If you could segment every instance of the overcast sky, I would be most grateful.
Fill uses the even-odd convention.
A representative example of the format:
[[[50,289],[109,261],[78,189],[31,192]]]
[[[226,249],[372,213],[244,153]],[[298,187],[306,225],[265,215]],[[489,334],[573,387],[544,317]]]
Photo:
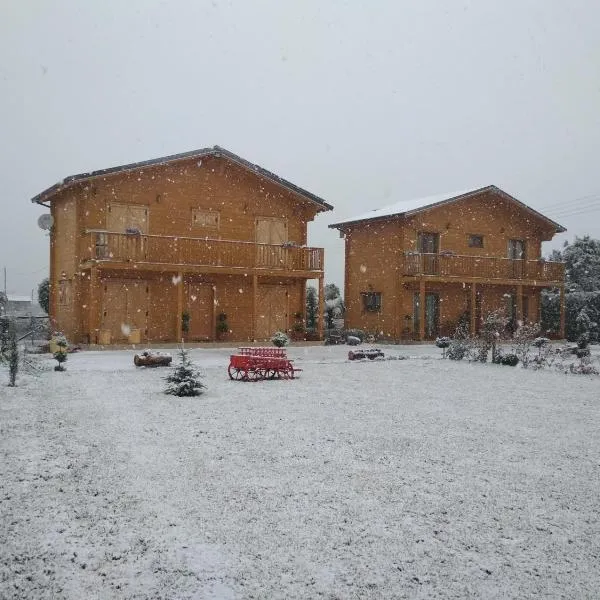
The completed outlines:
[[[326,248],[326,281],[343,285],[343,244],[328,224],[393,202],[493,183],[569,228],[554,244],[586,234],[600,238],[600,8],[598,0],[286,0],[0,0],[0,268],[6,266],[8,293],[28,294],[48,272],[48,237],[35,224],[43,209],[29,201],[35,194],[69,175],[218,144],[318,195],[336,208],[310,224],[309,243]]]

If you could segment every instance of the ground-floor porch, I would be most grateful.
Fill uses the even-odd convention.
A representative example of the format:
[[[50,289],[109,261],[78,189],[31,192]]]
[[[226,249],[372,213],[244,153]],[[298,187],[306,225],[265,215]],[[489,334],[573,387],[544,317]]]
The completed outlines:
[[[541,319],[541,291],[546,287],[533,282],[501,282],[493,283],[473,281],[453,282],[413,278],[406,278],[395,290],[381,293],[375,310],[363,304],[360,311],[350,309],[346,315],[346,327],[361,329],[380,338],[396,341],[418,341],[433,340],[439,336],[452,336],[460,324],[471,335],[478,333],[487,315],[494,311],[500,311],[507,320],[507,333],[514,331],[520,324],[539,323]],[[564,285],[561,289],[560,328],[553,336],[564,338],[565,315]]]
[[[211,341],[244,342],[267,340],[277,331],[291,331],[304,319],[306,279],[271,275],[215,274],[140,271],[136,269],[109,270],[93,267],[75,282],[69,294],[57,299],[53,316],[55,329],[62,331],[71,341],[89,344],[109,344],[188,341],[192,342]],[[323,281],[320,277],[318,286],[322,293]],[[322,325],[316,333],[322,340]],[[323,324],[320,313],[318,323]]]

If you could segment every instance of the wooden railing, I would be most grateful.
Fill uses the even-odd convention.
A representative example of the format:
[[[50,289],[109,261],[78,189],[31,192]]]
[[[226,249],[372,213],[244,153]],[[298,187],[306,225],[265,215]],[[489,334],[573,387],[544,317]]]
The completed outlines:
[[[520,260],[497,257],[488,257],[438,254],[411,253],[404,256],[404,267],[403,274],[407,276],[417,276],[428,275],[444,277],[516,280],[533,280],[545,282],[564,282],[564,263],[541,260]]]
[[[322,271],[324,263],[324,252],[323,248],[302,247],[291,245],[274,245],[249,242],[173,236],[163,236],[133,233],[127,234],[92,230],[87,232],[89,239],[89,259],[106,262],[154,263],[158,264],[206,266],[228,268],[252,268],[279,269],[287,271]]]

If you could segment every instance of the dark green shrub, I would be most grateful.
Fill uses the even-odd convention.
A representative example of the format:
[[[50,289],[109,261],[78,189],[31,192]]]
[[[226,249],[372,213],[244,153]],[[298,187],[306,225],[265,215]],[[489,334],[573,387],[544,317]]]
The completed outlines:
[[[500,361],[502,365],[511,366],[515,366],[519,363],[519,359],[516,354],[510,353],[501,356]]]

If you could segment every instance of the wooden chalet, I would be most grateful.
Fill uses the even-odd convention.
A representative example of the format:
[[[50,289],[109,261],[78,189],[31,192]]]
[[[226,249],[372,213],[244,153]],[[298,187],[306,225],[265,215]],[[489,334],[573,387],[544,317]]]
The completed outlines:
[[[50,316],[54,327],[73,341],[85,343],[156,342],[219,340],[218,329],[227,341],[267,340],[275,331],[292,329],[297,313],[304,313],[306,281],[316,279],[322,296],[324,269],[324,249],[307,247],[307,224],[319,213],[333,208],[319,197],[220,147],[214,147],[72,176],[38,194],[31,201],[50,208],[53,221],[50,237]],[[322,319],[320,314],[318,336],[322,336]]]
[[[495,186],[491,185],[479,189],[399,203],[329,226],[339,230],[345,241],[345,283],[346,327],[362,329],[395,340],[428,340],[453,333],[458,323],[462,322],[473,332],[477,332],[486,313],[503,308],[513,328],[520,322],[538,322],[540,318],[540,291],[544,288],[558,288],[560,292],[560,337],[564,337],[564,264],[544,260],[541,255],[541,244],[566,229]]]

